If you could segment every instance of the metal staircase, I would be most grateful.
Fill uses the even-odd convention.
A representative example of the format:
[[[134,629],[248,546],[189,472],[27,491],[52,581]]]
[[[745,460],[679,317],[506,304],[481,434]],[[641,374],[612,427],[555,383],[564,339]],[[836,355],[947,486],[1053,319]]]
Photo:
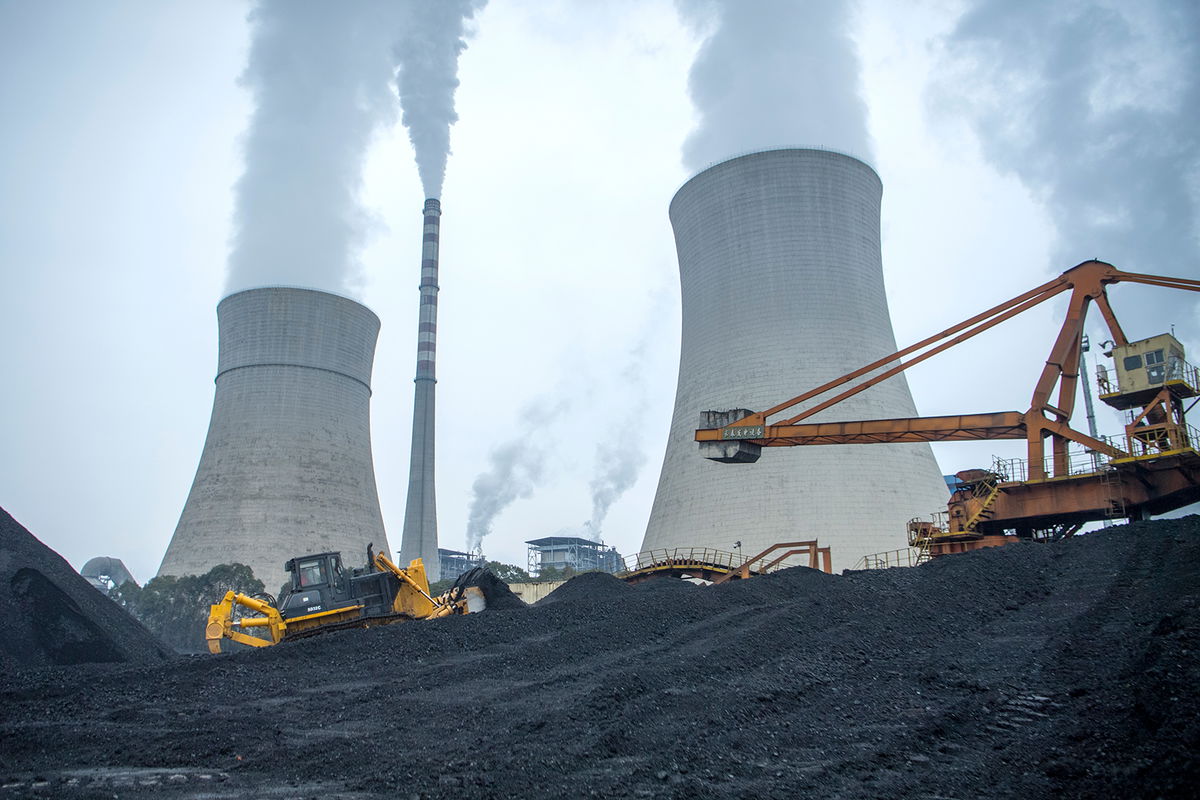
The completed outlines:
[[[973,491],[975,498],[984,497],[981,505],[964,525],[963,533],[974,533],[980,523],[991,519],[994,514],[992,508],[1001,491],[1000,486],[1000,477],[994,474],[975,485]]]
[[[932,536],[926,536],[921,538],[917,541],[916,548],[917,552],[914,561],[914,565],[920,565],[932,559],[931,550]]]

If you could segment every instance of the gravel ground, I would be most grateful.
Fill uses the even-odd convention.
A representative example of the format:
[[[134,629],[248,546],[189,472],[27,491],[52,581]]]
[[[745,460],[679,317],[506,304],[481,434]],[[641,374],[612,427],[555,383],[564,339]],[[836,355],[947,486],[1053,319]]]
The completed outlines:
[[[922,567],[832,576],[802,568],[713,588],[665,580],[629,587],[605,575],[581,575],[535,606],[316,637],[256,652],[179,659],[160,665],[100,664],[24,670],[7,675],[0,701],[0,797],[330,798],[611,796],[702,798],[1196,797],[1200,774],[1200,516],[1126,526],[1048,545],[1022,544],[940,559]]]

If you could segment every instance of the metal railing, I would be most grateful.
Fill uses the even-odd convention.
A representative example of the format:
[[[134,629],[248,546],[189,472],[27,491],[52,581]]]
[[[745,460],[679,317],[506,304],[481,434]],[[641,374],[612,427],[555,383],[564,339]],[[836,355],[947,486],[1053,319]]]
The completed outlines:
[[[855,570],[870,569],[881,569],[895,567],[908,567],[917,565],[920,561],[920,553],[917,548],[907,547],[863,556],[855,566]]]
[[[1154,455],[1156,453],[1179,450],[1187,448],[1196,449],[1200,446],[1200,430],[1190,425],[1171,424],[1147,426],[1144,430],[1133,428],[1133,434],[1126,437],[1128,446],[1127,451],[1132,456],[1138,457]]]
[[[1106,454],[1081,448],[1068,451],[1068,470],[1066,475],[1081,475],[1104,472],[1112,458]],[[998,474],[1003,482],[1024,482],[1030,480],[1029,460],[1025,458],[1017,458],[1005,459],[993,456],[992,471]],[[1043,460],[1044,475],[1054,475],[1053,455],[1047,455]],[[1111,443],[1112,437],[1102,436],[1102,440]],[[1055,477],[1064,477],[1064,475],[1055,475]]]
[[[1174,381],[1180,381],[1194,388],[1200,387],[1200,368],[1177,357],[1168,357],[1165,362],[1159,365],[1152,365],[1156,368],[1161,367],[1161,380],[1155,378],[1152,385],[1157,386]],[[1115,367],[1111,367],[1101,364],[1096,364],[1096,379],[1098,392],[1103,395],[1126,391],[1130,388],[1122,386],[1119,379],[1120,373]]]
[[[1133,435],[1105,436],[1098,437],[1103,441],[1126,452],[1131,457],[1146,457],[1159,453],[1189,448],[1200,449],[1200,429],[1190,425],[1167,424],[1163,425],[1147,426],[1144,431],[1135,429]],[[1053,456],[1049,454],[1043,459],[1044,475],[1062,477],[1101,473],[1110,469],[1114,458],[1104,453],[1083,448],[1072,448],[1068,454],[1068,468],[1066,474],[1055,474]],[[1014,458],[1008,459],[993,457],[992,471],[998,474],[1003,482],[1024,482],[1030,479],[1029,460],[1025,458]],[[1129,420],[1134,418],[1130,413]]]
[[[625,557],[623,574],[657,566],[690,564],[719,567],[730,569],[738,567],[745,563],[746,557],[740,554],[708,548],[687,548],[661,549],[645,551]]]

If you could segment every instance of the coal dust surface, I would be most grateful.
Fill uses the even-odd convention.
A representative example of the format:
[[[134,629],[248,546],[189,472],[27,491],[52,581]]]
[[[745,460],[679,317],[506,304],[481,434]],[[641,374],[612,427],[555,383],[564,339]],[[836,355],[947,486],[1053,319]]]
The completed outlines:
[[[577,576],[568,581],[534,604],[536,606],[541,607],[560,602],[581,603],[586,605],[598,603],[605,604],[635,589],[610,574],[601,572],[589,572]]]
[[[130,615],[95,589],[56,553],[43,544],[4,510],[0,507],[0,676],[12,670],[57,665],[114,662],[137,664],[156,664],[171,658],[168,649]]]
[[[536,606],[320,636],[253,652],[183,659],[159,665],[95,664],[18,672],[0,690],[0,797],[339,798],[447,797],[909,798],[1196,797],[1200,772],[1200,517],[1117,527],[1052,544],[1021,544],[939,559],[921,567],[831,576],[801,568],[711,588],[676,582],[626,586],[606,576],[581,575]]]

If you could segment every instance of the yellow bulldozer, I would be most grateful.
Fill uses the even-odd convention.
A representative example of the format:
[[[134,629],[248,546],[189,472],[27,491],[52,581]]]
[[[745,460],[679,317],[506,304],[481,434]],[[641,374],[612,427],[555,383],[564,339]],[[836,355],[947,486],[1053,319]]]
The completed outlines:
[[[260,648],[318,633],[349,628],[364,628],[410,620],[422,620],[477,612],[486,608],[489,572],[479,567],[461,575],[451,589],[438,597],[432,596],[422,559],[414,559],[405,570],[396,565],[383,553],[373,554],[368,547],[368,566],[349,570],[343,568],[340,552],[326,552],[289,559],[285,564],[291,580],[278,602],[268,594],[250,595],[228,591],[220,602],[211,606],[205,632],[209,652],[220,654],[222,638]]]

